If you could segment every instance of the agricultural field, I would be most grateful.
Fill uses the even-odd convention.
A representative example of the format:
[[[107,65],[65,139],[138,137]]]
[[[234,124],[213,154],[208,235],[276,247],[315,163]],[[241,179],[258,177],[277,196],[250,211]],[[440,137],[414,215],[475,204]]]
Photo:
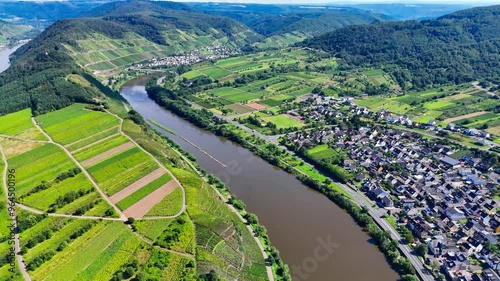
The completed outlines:
[[[120,209],[125,210],[159,188],[169,182],[171,178],[169,174],[164,174],[164,175],[152,181],[133,193],[117,203],[117,205]]]
[[[85,109],[83,104],[74,104],[66,108],[37,117],[36,120],[49,135],[57,142],[69,146],[73,143],[92,136],[100,134],[104,131],[119,126],[119,120],[111,115],[103,112],[94,111]]]
[[[6,135],[15,137],[22,138],[37,140],[45,140],[45,138],[41,132],[37,130],[31,119],[32,114],[30,109],[26,109],[21,111],[3,116],[0,117],[0,135]]]
[[[103,191],[111,195],[115,193],[149,173],[158,168],[156,164],[149,156],[136,147],[124,151],[91,166],[87,169],[92,176],[100,185]]]
[[[307,152],[309,156],[318,161],[325,160],[323,159],[340,158],[345,157],[344,152],[339,151],[332,148],[325,144],[321,145],[319,145],[309,149]]]
[[[1,117],[18,123],[14,126],[0,125],[0,146],[7,158],[8,167],[16,170],[17,187],[16,192],[19,207],[16,211],[19,225],[21,252],[31,280],[123,280],[141,276],[157,280],[194,280],[200,274],[205,274],[214,268],[223,279],[253,280],[266,280],[267,276],[263,256],[245,225],[218,196],[215,190],[194,173],[162,139],[145,134],[140,127],[128,119],[123,122],[107,112],[86,110],[84,104],[77,104],[36,117],[39,128],[31,120],[31,114],[28,110]],[[210,251],[197,240],[206,228],[216,243]],[[0,259],[8,253],[8,244],[0,241]],[[140,206],[144,214],[135,216],[127,210]],[[0,217],[7,223],[8,215],[0,209]],[[0,263],[0,274],[6,272],[8,266]],[[79,81],[79,77],[72,76],[67,78]],[[3,222],[0,227],[6,228]]]
[[[356,104],[367,107],[374,112],[384,109],[397,114],[406,114],[414,121],[420,123],[427,123],[431,121],[435,121],[440,125],[444,127],[451,123],[468,128],[474,128],[486,131],[497,136],[500,132],[500,113],[495,112],[498,102],[484,91],[478,90],[469,84],[461,84],[463,85],[445,87],[418,92],[410,92],[403,95],[395,96],[373,96],[361,98],[355,100]]]
[[[371,85],[376,87],[387,83],[390,87],[395,83],[391,77],[383,71],[378,69],[367,70],[359,73],[342,72],[337,70],[338,63],[337,59],[320,55],[312,51],[294,48],[287,49],[259,52],[246,55],[221,59],[215,62],[205,62],[191,66],[192,70],[181,75],[182,78],[195,81],[199,79],[205,84],[212,82],[197,93],[187,95],[186,99],[199,105],[216,114],[237,118],[245,118],[249,116],[258,115],[258,111],[273,113],[269,116],[260,116],[262,123],[272,123],[276,130],[283,130],[293,128],[299,128],[304,126],[300,116],[295,117],[286,115],[289,105],[306,99],[314,93],[337,97],[343,92],[357,92],[361,94],[365,84]],[[403,114],[411,110],[411,106],[396,100],[386,103],[382,98],[378,107]],[[272,130],[249,124],[250,129],[256,129],[265,134],[270,134]]]
[[[280,128],[301,127],[305,125],[303,123],[293,119],[288,115],[283,114],[281,115],[272,116],[266,117],[262,117],[262,119],[266,122],[270,122],[276,125],[278,129]]]
[[[237,217],[222,201],[218,200],[216,192],[204,182],[189,171],[175,168],[172,171],[185,187],[188,201],[187,201],[190,217],[195,225],[196,237],[195,245],[197,254],[198,272],[206,272],[213,269],[220,273],[220,277],[229,280],[266,280],[265,267],[262,261],[262,256],[260,252],[250,245],[255,243],[252,236],[239,221]]]

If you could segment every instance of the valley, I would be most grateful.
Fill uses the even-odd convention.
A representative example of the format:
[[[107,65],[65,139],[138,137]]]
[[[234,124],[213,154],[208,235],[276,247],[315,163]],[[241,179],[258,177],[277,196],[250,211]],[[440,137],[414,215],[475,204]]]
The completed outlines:
[[[153,2],[145,0],[69,5],[40,3],[25,5],[36,17],[32,18],[16,4],[0,4],[0,15],[8,32],[0,37],[10,41],[39,35],[15,50],[4,51],[12,65],[0,74],[0,137],[2,184],[0,218],[0,280],[326,280],[333,276],[340,280],[487,280],[497,274],[500,191],[500,81],[498,77],[498,5],[463,9],[462,5],[408,6],[365,5],[336,6]],[[61,10],[52,14],[46,12],[51,6]]]

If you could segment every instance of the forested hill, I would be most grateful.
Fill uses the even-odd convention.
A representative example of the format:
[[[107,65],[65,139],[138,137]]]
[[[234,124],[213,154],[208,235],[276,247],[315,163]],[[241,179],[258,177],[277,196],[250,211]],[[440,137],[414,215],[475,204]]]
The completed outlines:
[[[110,22],[119,23],[152,41],[159,44],[170,44],[169,39],[179,39],[170,36],[172,32],[179,29],[187,32],[191,32],[195,35],[199,36],[230,37],[238,34],[245,33],[244,40],[238,43],[242,46],[260,39],[258,35],[243,24],[234,20],[224,17],[204,14],[189,6],[181,3],[162,1],[154,2],[143,0],[131,0],[122,2],[113,2],[94,9],[85,14],[85,16],[94,17],[101,17],[105,20]]]
[[[155,49],[156,55],[167,55],[180,51],[181,47],[187,50],[206,44],[212,44],[220,39],[235,46],[243,46],[260,38],[257,34],[245,26],[230,19],[192,12],[174,10],[163,7],[169,3],[157,4],[145,1],[128,1],[116,4],[114,8],[123,10],[127,9],[132,12],[118,15],[111,9],[106,9],[108,16],[59,20],[42,32],[39,36],[20,48],[14,53],[12,66],[0,75],[0,115],[31,107],[34,113],[38,114],[68,106],[74,102],[93,102],[103,89],[99,89],[102,85],[91,77],[88,69],[77,62],[77,56],[88,51],[90,47],[100,42],[104,45],[116,41],[116,49],[126,45],[132,50],[141,48],[140,43]],[[145,58],[130,53],[130,61]],[[203,36],[202,44],[197,41]],[[119,55],[121,59],[127,56]]]
[[[348,25],[368,23],[379,20],[383,21],[392,19],[387,16],[353,8],[305,6],[292,5],[288,6],[284,5],[255,4],[241,5],[235,5],[219,3],[215,4],[211,3],[193,3],[194,7],[207,13],[229,17],[239,21],[248,26],[260,34],[267,36],[277,35],[296,31],[316,35],[328,32]]]
[[[447,15],[434,20],[394,22],[381,22],[365,25],[350,26],[305,41],[300,45],[323,50],[332,53],[344,59],[347,64],[353,66],[371,66],[382,67],[393,75],[403,87],[425,88],[434,84],[459,83],[482,79],[498,80],[500,76],[500,5],[494,6],[469,9]]]

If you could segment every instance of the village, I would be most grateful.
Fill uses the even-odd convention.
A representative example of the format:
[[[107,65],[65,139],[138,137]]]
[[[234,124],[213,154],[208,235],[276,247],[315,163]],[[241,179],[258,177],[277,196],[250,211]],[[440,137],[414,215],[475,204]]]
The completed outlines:
[[[183,54],[179,53],[173,56],[169,56],[161,58],[156,58],[152,59],[145,63],[141,63],[134,66],[136,68],[156,68],[177,66],[184,65],[189,65],[208,60],[214,60],[240,54],[242,51],[232,49],[225,45],[212,45],[201,48],[198,48],[188,53]]]
[[[351,186],[360,190],[385,212],[384,218],[391,222],[401,232],[411,230],[413,241],[405,241],[416,248],[420,248],[420,255],[429,269],[438,271],[450,280],[500,280],[500,248],[498,244],[498,235],[500,231],[500,202],[497,196],[500,180],[500,167],[489,159],[471,152],[456,157],[459,146],[425,138],[415,132],[403,130],[386,124],[397,123],[410,126],[415,125],[409,119],[382,111],[374,113],[356,105],[348,98],[337,98],[312,95],[307,101],[310,105],[300,110],[301,115],[309,119],[326,123],[331,125],[320,129],[306,130],[289,134],[285,136],[287,142],[292,143],[297,148],[310,149],[319,145],[328,145],[331,149],[345,152],[346,156],[339,165],[354,176]],[[384,120],[385,125],[376,122],[369,126],[354,127],[343,124],[355,115],[367,117],[376,120]],[[433,124],[424,124],[425,128],[432,130]],[[339,119],[338,125],[332,125],[332,119]],[[446,130],[455,130],[449,126]]]

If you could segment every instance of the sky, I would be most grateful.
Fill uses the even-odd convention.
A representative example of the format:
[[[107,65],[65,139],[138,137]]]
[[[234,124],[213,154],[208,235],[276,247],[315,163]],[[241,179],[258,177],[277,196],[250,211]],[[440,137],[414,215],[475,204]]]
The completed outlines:
[[[500,0],[175,0],[173,1],[186,2],[216,2],[239,3],[262,3],[285,4],[307,4],[305,3],[314,4],[320,3],[343,4],[348,4],[371,3],[398,3],[415,4],[419,3],[432,4],[470,4],[474,5],[483,4],[487,4],[491,5],[500,4]]]

